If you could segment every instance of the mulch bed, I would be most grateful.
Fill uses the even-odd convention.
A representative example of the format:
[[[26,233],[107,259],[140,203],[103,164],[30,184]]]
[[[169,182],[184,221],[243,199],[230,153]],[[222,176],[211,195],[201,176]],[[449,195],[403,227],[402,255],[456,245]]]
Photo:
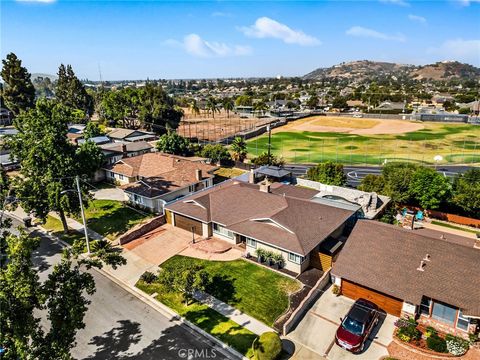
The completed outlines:
[[[297,279],[305,285],[308,286],[313,287],[317,282],[323,275],[324,274],[321,270],[314,268],[309,268],[304,272],[297,277]]]
[[[388,345],[387,349],[390,356],[400,360],[432,360],[432,357],[427,354],[422,354],[411,351],[408,349],[401,346],[393,341]],[[462,356],[458,357],[454,357],[451,359],[466,360],[476,360],[480,359],[480,349],[476,348],[470,348],[467,353]]]

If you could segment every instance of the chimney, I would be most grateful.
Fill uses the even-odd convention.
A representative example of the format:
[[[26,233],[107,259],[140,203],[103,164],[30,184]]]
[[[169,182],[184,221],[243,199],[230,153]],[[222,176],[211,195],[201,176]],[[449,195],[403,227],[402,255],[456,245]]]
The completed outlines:
[[[127,153],[127,147],[125,143],[122,143],[122,152],[126,157]]]
[[[198,182],[202,180],[203,176],[202,178],[202,170],[200,169],[196,169],[195,171],[195,175],[196,179]]]
[[[270,184],[269,182],[265,180],[266,181],[262,181],[259,185],[259,190],[266,193],[270,193]]]
[[[420,265],[417,269],[418,271],[422,271],[423,273],[426,263],[423,259],[420,263]]]
[[[248,178],[248,182],[251,184],[255,184],[255,175],[253,169],[250,169],[249,175]]]
[[[430,254],[427,253],[424,258],[423,260],[426,261],[430,261],[431,259],[431,258]]]

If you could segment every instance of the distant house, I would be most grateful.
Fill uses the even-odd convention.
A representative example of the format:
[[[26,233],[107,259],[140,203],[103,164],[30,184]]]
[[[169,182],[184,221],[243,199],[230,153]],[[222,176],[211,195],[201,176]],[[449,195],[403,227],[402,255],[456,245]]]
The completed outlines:
[[[120,142],[106,143],[99,146],[106,159],[106,163],[110,166],[125,157],[132,157],[141,155],[152,151],[153,146],[148,143],[144,141],[139,141],[131,143],[127,142],[126,143]]]
[[[87,140],[95,143],[95,144],[100,145],[110,143],[111,140],[106,136],[97,136],[95,137],[90,138]],[[77,144],[80,145],[88,141],[82,137],[80,139],[79,137],[76,141]]]
[[[478,330],[480,315],[480,273],[476,265],[480,264],[480,248],[475,248],[475,239],[453,235],[427,229],[411,230],[375,221],[361,220],[356,224],[332,269],[333,281],[339,286],[343,295],[355,299],[364,298],[375,303],[386,312],[396,316],[415,317],[421,323],[427,326],[431,325],[439,330],[465,337]]]
[[[12,121],[13,117],[12,112],[5,108],[0,108],[0,125],[7,126],[12,124]]]
[[[135,205],[156,213],[161,213],[165,204],[178,198],[183,197],[197,191],[213,186],[214,172],[219,168],[204,163],[191,161],[186,158],[158,153],[147,153],[138,156],[123,158],[113,165],[105,169],[107,180],[115,181],[121,184],[127,201]]]
[[[325,270],[330,266],[323,261],[325,255],[331,264],[331,253],[326,254],[324,248],[328,243],[328,251],[341,248],[343,236],[353,224],[355,220],[355,212],[310,201],[311,190],[290,186],[291,193],[286,188],[280,192],[276,192],[266,184],[256,185],[238,181],[229,180],[214,187],[169,204],[165,207],[167,221],[173,225],[206,238],[213,236],[246,248],[247,252],[254,257],[257,249],[262,249],[283,255],[285,269],[297,275],[312,266]]]
[[[149,141],[153,141],[157,139],[157,136],[153,133],[139,130],[135,130],[120,128],[116,128],[106,135],[115,142],[126,142]]]
[[[385,101],[378,106],[373,109],[373,111],[378,112],[384,111],[393,112],[401,112],[405,110],[406,110],[406,103],[400,102],[395,102]]]

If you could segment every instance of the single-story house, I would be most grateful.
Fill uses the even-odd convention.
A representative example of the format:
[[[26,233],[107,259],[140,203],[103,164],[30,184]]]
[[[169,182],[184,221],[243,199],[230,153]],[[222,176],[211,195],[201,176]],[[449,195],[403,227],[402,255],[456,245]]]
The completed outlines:
[[[163,213],[163,207],[167,203],[206,188],[213,186],[214,172],[218,167],[199,162],[194,162],[182,157],[150,152],[137,156],[124,158],[106,169],[106,178],[121,183],[127,201],[131,204],[156,213]]]
[[[352,231],[332,269],[332,280],[339,286],[343,295],[353,299],[364,298],[375,303],[386,312],[395,316],[414,317],[421,323],[427,326],[432,326],[441,331],[452,333],[466,337],[470,333],[478,331],[480,315],[480,272],[478,268],[480,261],[480,248],[475,248],[475,239],[458,236],[428,229],[410,230],[376,221],[359,220]]]
[[[143,141],[139,141],[137,142],[117,142],[102,144],[99,146],[106,159],[106,163],[110,165],[115,163],[125,157],[132,157],[144,154],[153,151],[153,146],[147,142]]]
[[[148,141],[152,141],[157,139],[157,137],[154,133],[140,130],[136,130],[120,128],[116,128],[106,135],[115,142],[127,142]]]
[[[97,136],[89,138],[88,141],[94,142],[95,144],[100,145],[110,143],[111,139],[104,135],[99,135],[101,136]],[[86,142],[87,140],[82,137],[81,138],[77,138],[76,141],[77,144],[80,145]]]
[[[229,180],[214,187],[169,204],[165,207],[167,220],[172,225],[190,231],[205,238],[214,236],[246,248],[247,252],[254,257],[257,249],[265,249],[282,255],[284,259],[285,269],[297,274],[302,272],[310,266],[321,268],[320,247],[322,243],[331,238],[339,242],[355,220],[355,212],[316,203],[302,198],[297,194],[292,195],[273,193],[268,184],[257,185],[233,180]],[[298,192],[305,190],[297,187]]]

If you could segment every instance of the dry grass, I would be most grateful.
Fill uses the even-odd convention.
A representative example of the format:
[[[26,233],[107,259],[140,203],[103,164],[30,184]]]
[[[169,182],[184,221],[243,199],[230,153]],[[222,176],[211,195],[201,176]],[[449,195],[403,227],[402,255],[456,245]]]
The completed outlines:
[[[380,123],[380,121],[371,119],[355,118],[345,118],[322,116],[315,116],[317,117],[306,118],[309,119],[311,124],[317,126],[324,126],[345,128],[356,129],[367,129],[371,128]]]

